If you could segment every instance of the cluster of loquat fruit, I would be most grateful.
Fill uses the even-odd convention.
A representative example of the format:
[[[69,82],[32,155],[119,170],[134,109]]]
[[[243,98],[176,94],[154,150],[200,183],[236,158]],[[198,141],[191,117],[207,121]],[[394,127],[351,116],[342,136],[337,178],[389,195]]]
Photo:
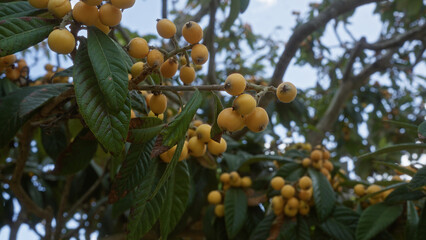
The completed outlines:
[[[71,4],[69,0],[29,0],[29,3],[36,8],[47,8],[50,13],[57,18],[63,18],[64,23],[68,23],[69,19],[65,19],[67,15],[71,14],[74,21],[80,24],[88,26],[95,26],[106,34],[110,33],[110,27],[116,26],[121,22],[122,14],[122,10],[132,7],[136,0],[118,0],[104,1],[105,3],[101,0],[81,0],[72,8]],[[61,54],[68,54],[72,52],[77,44],[73,34],[61,24],[61,27],[52,31],[48,37],[48,44],[51,50]]]
[[[26,59],[20,59],[18,60],[16,56],[13,54],[2,57],[0,57],[0,76],[4,71],[6,76],[9,80],[16,81],[21,77],[25,78],[28,77],[29,71],[29,69],[25,60]]]
[[[251,187],[252,183],[251,178],[247,176],[241,177],[238,172],[234,171],[228,173],[222,173],[220,176],[220,180],[222,183],[222,191],[216,190],[210,192],[207,197],[208,203],[211,204],[216,205],[214,210],[216,217],[223,217],[225,214],[225,208],[223,202],[224,196],[226,195],[226,191],[231,188],[247,188]]]
[[[271,187],[275,190],[280,191],[281,195],[274,196],[271,201],[273,213],[278,216],[283,214],[289,217],[295,217],[298,213],[301,215],[307,215],[310,210],[310,206],[313,206],[314,203],[312,197],[313,194],[312,181],[308,176],[301,177],[298,181],[292,184],[285,184],[285,180],[279,176],[272,178],[270,182]]]
[[[195,157],[203,157],[207,150],[211,155],[220,155],[225,152],[227,148],[227,144],[225,139],[221,138],[219,143],[210,138],[211,125],[204,123],[200,120],[194,120],[191,125],[187,132],[187,138],[184,144],[182,152],[179,158],[179,161],[186,159],[189,155]],[[175,152],[177,146],[175,146],[164,153],[160,154],[160,158],[167,163],[171,161]]]

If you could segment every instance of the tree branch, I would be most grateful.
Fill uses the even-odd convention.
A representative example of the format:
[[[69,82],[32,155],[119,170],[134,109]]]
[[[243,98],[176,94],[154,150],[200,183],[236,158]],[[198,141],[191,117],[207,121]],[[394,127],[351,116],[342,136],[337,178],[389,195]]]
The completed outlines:
[[[209,84],[217,84],[216,77],[216,73],[215,60],[216,50],[214,45],[215,41],[214,41],[216,36],[215,33],[215,22],[217,9],[217,5],[218,5],[216,0],[211,0],[210,3],[210,12],[209,25],[207,29],[204,41],[204,43],[208,49],[210,56],[209,55],[208,73],[206,77],[206,82]]]
[[[197,90],[202,91],[225,91],[225,89],[224,85],[204,85],[196,86],[186,85],[178,86],[156,85],[141,85],[143,86],[138,86],[134,89],[140,90],[153,91],[193,91]],[[275,92],[276,88],[272,86],[262,86],[248,83],[245,90],[265,91],[271,92]]]
[[[364,44],[365,46],[366,40],[363,36],[355,45],[355,46],[352,51],[345,69],[344,72],[342,80],[344,82],[348,80],[352,72],[353,66],[354,63],[356,58],[363,49]]]
[[[66,222],[64,220],[64,211],[67,204],[67,200],[69,195],[72,182],[73,178],[73,175],[67,177],[62,196],[60,202],[56,219],[56,225],[54,235],[54,239],[60,239],[63,227]]]
[[[408,40],[418,39],[422,39],[425,40],[426,36],[426,24],[423,24],[423,25],[413,28],[409,30],[402,34],[397,35],[385,40],[380,41],[373,44],[365,44],[364,48],[372,50],[379,50],[391,48],[400,46],[405,42]]]
[[[296,53],[302,41],[308,36],[317,30],[323,27],[331,20],[342,14],[346,13],[360,6],[374,2],[384,1],[382,0],[344,0],[342,1],[336,1],[334,2],[316,17],[305,23],[296,28],[286,45],[284,51],[278,61],[271,79],[270,85],[277,86],[281,83],[285,73],[292,59]],[[273,98],[272,94],[267,94],[262,100],[259,106],[266,107]]]

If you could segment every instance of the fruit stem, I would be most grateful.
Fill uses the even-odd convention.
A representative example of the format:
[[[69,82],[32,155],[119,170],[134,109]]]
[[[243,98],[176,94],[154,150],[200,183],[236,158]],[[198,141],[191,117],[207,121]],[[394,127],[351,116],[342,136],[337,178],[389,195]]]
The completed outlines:
[[[187,46],[186,46],[182,48],[178,48],[168,53],[166,53],[166,59],[167,59],[180,53],[185,52],[187,52],[185,51],[191,49],[193,45],[189,45]],[[187,63],[188,61],[190,59],[187,59]]]
[[[72,15],[72,11],[71,11],[67,13],[63,18],[59,26],[60,29],[64,29],[67,24],[71,22]]]

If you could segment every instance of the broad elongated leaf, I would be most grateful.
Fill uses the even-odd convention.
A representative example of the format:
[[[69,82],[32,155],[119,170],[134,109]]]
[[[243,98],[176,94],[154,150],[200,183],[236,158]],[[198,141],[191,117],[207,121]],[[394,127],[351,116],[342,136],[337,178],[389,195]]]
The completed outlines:
[[[18,88],[12,81],[6,78],[2,78],[4,79],[0,79],[0,98],[5,96],[12,92]]]
[[[56,126],[52,127],[45,128],[41,128],[41,138],[43,147],[46,153],[54,160],[56,160],[59,155],[67,148],[68,144],[68,139],[65,125],[62,123]]]
[[[313,195],[317,214],[320,221],[324,221],[328,217],[332,211],[336,200],[334,192],[328,180],[322,173],[318,171],[313,169],[308,170],[310,176],[312,180],[313,190]]]
[[[230,12],[224,24],[223,29],[225,31],[230,29],[234,22],[238,17],[241,7],[241,0],[231,0]]]
[[[142,144],[148,141],[149,141],[158,135],[163,128],[164,126],[161,120],[157,118],[153,117],[143,117],[139,118],[136,118],[131,120],[129,134],[127,140],[130,142],[135,143]]]
[[[381,164],[389,167],[402,173],[406,174],[410,176],[414,176],[415,172],[400,165],[395,163],[379,161],[375,161],[375,163]]]
[[[219,143],[223,132],[221,128],[218,126],[217,121],[217,117],[222,110],[223,110],[223,106],[219,97],[214,93],[212,93],[213,96],[215,100],[216,105],[214,119],[215,119],[211,129],[210,135],[211,139]]]
[[[378,155],[382,155],[381,154],[405,150],[406,151],[418,149],[424,149],[426,148],[426,144],[405,143],[403,144],[398,144],[383,148],[371,153],[364,154],[358,157],[358,160],[360,160],[364,161],[372,158]]]
[[[409,187],[414,189],[415,188],[419,188],[425,186],[426,186],[426,167],[421,167],[423,168],[419,169],[412,179],[409,184]]]
[[[230,188],[226,193],[224,202],[225,208],[225,220],[228,237],[232,239],[236,236],[241,229],[243,227],[247,217],[247,197],[242,189],[234,188]]]
[[[190,179],[189,171],[187,163],[184,161],[178,163],[168,182],[166,186],[166,192],[165,201],[161,210],[160,219],[160,230],[162,239],[167,239],[168,234],[173,230],[180,219],[186,208],[189,195]]]
[[[277,171],[276,176],[280,176],[287,180],[293,181],[298,179],[302,176],[305,171],[305,170],[301,164],[296,163],[292,162],[294,163],[287,163],[280,167],[281,168]]]
[[[165,192],[165,187],[156,195],[155,198],[148,202],[148,198],[152,191],[152,187],[155,183],[158,166],[158,162],[155,158],[151,163],[148,169],[147,174],[141,183],[138,187],[135,192],[135,201],[131,209],[130,216],[130,220],[128,224],[128,239],[141,239],[151,228],[158,218],[160,213],[162,204],[163,204]]]
[[[263,240],[268,238],[272,224],[275,218],[275,215],[273,214],[269,214],[258,224],[251,234],[249,239],[252,240]]]
[[[60,154],[55,165],[54,173],[59,175],[63,175],[72,174],[77,172],[87,167],[89,164],[97,149],[98,144],[92,133],[85,127],[78,135],[65,151]]]
[[[115,41],[112,42],[116,45],[120,53],[120,60],[124,62],[126,66],[127,71],[130,72],[131,68],[133,64],[133,62],[129,55],[125,52],[122,46],[120,46],[120,44]]]
[[[150,157],[150,153],[152,150],[154,143],[154,139],[144,144],[133,143],[128,151],[127,155],[116,177],[113,185],[109,195],[109,202],[113,203],[125,196],[140,184],[147,174],[147,171],[152,161],[153,161]]]
[[[27,96],[23,99],[19,109],[19,113],[20,117],[21,117],[28,114],[32,111],[36,109],[51,99],[72,88],[72,85],[68,84],[52,84],[50,85],[45,85],[45,88],[38,90],[40,91],[35,91]]]
[[[20,17],[16,18],[11,18],[0,20],[0,57],[15,53],[21,51],[38,43],[48,37],[49,33],[53,30],[54,26],[58,25],[60,21],[56,19],[49,19],[37,17]]]
[[[157,142],[155,148],[152,153],[151,157],[155,157],[164,152],[175,145],[178,141],[184,138],[188,129],[189,125],[202,102],[202,96],[200,92],[196,90],[191,98],[185,106],[180,114],[165,128],[161,131],[159,137],[157,138]]]
[[[32,98],[34,102],[28,103],[27,97],[34,95],[35,96],[39,96],[43,92],[51,92],[51,88],[57,88],[53,85],[43,85],[41,86],[37,86],[20,88],[4,97],[0,98],[0,143],[0,148],[7,144],[25,122],[29,119],[36,109],[46,103],[49,98]],[[25,108],[24,114],[20,114],[22,108]],[[28,104],[31,106],[23,106]],[[59,86],[60,89],[63,85]]]
[[[287,222],[283,224],[281,228],[280,233],[277,239],[280,240],[297,240],[297,224],[294,222]]]
[[[240,13],[244,13],[248,7],[250,0],[241,0],[240,9]]]
[[[417,228],[419,221],[419,217],[415,206],[413,202],[411,201],[407,201],[407,221],[405,229],[405,235],[406,239],[416,239],[417,237]]]
[[[145,98],[137,91],[135,90],[133,90],[129,92],[129,94],[131,99],[131,103],[132,109],[144,114],[148,114],[147,106]]]
[[[335,239],[355,239],[355,233],[357,222],[359,218],[359,215],[351,209],[341,206],[336,206],[331,216],[324,222],[319,226],[323,231]]]
[[[385,229],[392,223],[401,215],[402,211],[402,207],[399,205],[388,205],[384,203],[380,203],[371,206],[364,210],[360,217],[357,228],[356,233],[356,240],[366,240],[371,239]]]
[[[70,67],[62,71],[56,72],[53,76],[52,78],[54,79],[56,77],[72,77],[73,75],[73,66]]]
[[[274,155],[255,155],[251,157],[250,157],[242,163],[240,167],[239,166],[239,171],[245,172],[249,172],[250,170],[250,165],[254,163],[266,161],[276,161],[282,163],[294,163],[293,159],[287,158],[282,156]]]
[[[421,190],[414,190],[410,188],[405,184],[406,185],[401,186],[397,188],[389,194],[385,200],[388,203],[393,203],[402,202],[408,200],[417,200],[426,197],[426,194]]]
[[[128,97],[123,107],[117,111],[110,109],[105,102],[105,97],[100,89],[97,79],[91,64],[87,50],[87,44],[82,41],[76,55],[74,70],[74,81],[76,98],[83,118],[100,143],[108,150],[115,154],[119,154],[123,148],[127,135],[130,119],[130,101]]]
[[[33,16],[47,11],[44,9],[37,9],[31,6],[28,1],[17,1],[19,2],[14,2],[0,3],[0,20],[11,18],[30,16]]]
[[[108,107],[114,110],[118,110],[122,108],[125,103],[127,97],[128,77],[127,68],[125,63],[121,58],[121,53],[111,38],[95,27],[90,27],[88,31],[88,52],[90,60],[98,82],[99,88],[104,96],[104,101],[107,103]]]
[[[298,216],[297,234],[297,238],[300,240],[309,240],[311,239],[310,228],[308,222],[304,217],[300,216]]]

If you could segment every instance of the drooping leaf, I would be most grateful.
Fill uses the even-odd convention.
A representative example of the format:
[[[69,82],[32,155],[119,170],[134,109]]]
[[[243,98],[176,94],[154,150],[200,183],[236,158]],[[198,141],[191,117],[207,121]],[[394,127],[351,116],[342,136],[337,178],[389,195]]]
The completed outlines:
[[[230,188],[226,193],[224,202],[225,210],[225,220],[228,237],[232,239],[236,236],[241,229],[243,227],[247,217],[247,198],[243,190],[238,188]]]
[[[276,161],[280,163],[294,163],[293,159],[287,158],[282,156],[274,155],[255,155],[251,157],[250,157],[246,160],[240,165],[238,170],[244,172],[249,172],[250,170],[250,165],[258,162],[269,161]]]
[[[413,202],[411,201],[407,201],[407,221],[405,229],[405,235],[406,239],[416,239],[417,237],[417,228],[419,221],[419,216],[417,212],[416,208]]]
[[[161,208],[163,204],[165,198],[166,188],[162,188],[154,198],[149,201],[148,200],[156,181],[156,176],[158,168],[158,159],[154,159],[156,160],[152,161],[147,172],[148,173],[136,190],[135,193],[135,201],[131,209],[129,222],[127,226],[128,234],[128,239],[140,239],[151,229],[153,225],[157,220],[160,214]]]
[[[134,90],[133,90],[129,92],[129,94],[131,99],[131,103],[132,109],[144,114],[148,114],[147,105],[145,99],[138,91]]]
[[[223,26],[222,30],[225,31],[230,29],[234,22],[238,17],[241,7],[241,0],[231,0],[230,11],[230,12]]]
[[[14,91],[19,88],[18,87],[17,85],[16,85],[10,80],[6,78],[2,78],[4,79],[0,79],[0,98],[5,96]]]
[[[287,180],[293,181],[298,179],[302,176],[305,171],[305,169],[302,165],[297,163],[291,162],[292,163],[287,163],[281,166],[278,170],[276,174],[276,176],[280,176]]]
[[[376,163],[387,166],[402,173],[406,174],[410,176],[414,176],[415,172],[400,165],[395,163],[379,161],[375,161],[375,163]]]
[[[28,48],[42,41],[46,38],[56,25],[60,23],[59,19],[51,19],[36,17],[19,17],[15,18],[9,18],[0,20],[0,57],[1,57],[18,52]]]
[[[320,172],[316,170],[312,169],[308,169],[309,174],[312,180],[313,190],[313,196],[315,204],[315,208],[320,221],[324,221],[331,213],[333,209],[334,205],[336,201],[335,194],[332,187],[326,177]]]
[[[389,194],[385,200],[385,202],[390,203],[394,203],[401,202],[409,200],[417,200],[426,197],[426,194],[421,190],[416,190],[412,189],[408,186],[406,184],[397,188]]]
[[[397,144],[390,146],[382,148],[374,152],[370,153],[364,154],[358,157],[358,160],[361,161],[365,161],[374,157],[381,154],[394,152],[399,151],[406,151],[418,149],[424,149],[426,148],[426,144],[406,143],[402,144]]]
[[[243,156],[241,156],[236,154],[226,153],[226,152],[222,154],[224,160],[227,164],[229,171],[237,171],[240,167],[246,160],[247,159]]]
[[[129,55],[125,52],[122,46],[120,46],[120,44],[115,41],[112,42],[116,45],[120,53],[120,60],[124,62],[126,66],[127,72],[130,72],[130,70],[133,64],[133,62]]]
[[[89,129],[85,128],[78,135],[65,151],[60,154],[56,162],[55,167],[54,173],[60,175],[66,175],[75,173],[87,167],[89,164],[97,149],[98,144],[92,133]]]
[[[17,2],[12,2],[0,3],[0,20],[1,20],[9,18],[15,18],[20,17],[33,16],[47,11],[44,9],[37,9],[31,6],[28,1],[15,1]]]
[[[120,57],[121,53],[111,38],[95,27],[90,27],[88,31],[88,52],[91,63],[98,82],[98,86],[104,97],[104,100],[109,108],[116,111],[123,107],[127,98],[128,78],[127,67]]]
[[[140,117],[142,118],[137,118],[131,119],[130,125],[130,129],[127,141],[134,143],[142,144],[152,139],[157,136],[164,127],[164,125],[160,119],[155,117]]]
[[[28,114],[39,107],[44,104],[51,99],[72,88],[72,85],[68,84],[51,84],[49,85],[44,85],[45,87],[37,91],[35,91],[30,94],[23,99],[19,109],[19,116],[22,117]]]
[[[412,179],[409,184],[409,187],[415,189],[415,188],[419,188],[425,186],[426,186],[426,167],[423,166],[421,169],[419,169]]]
[[[359,217],[357,213],[350,209],[342,206],[336,206],[331,216],[324,221],[320,226],[321,230],[322,230],[330,236],[336,239],[355,239],[355,233],[356,227]]]
[[[67,148],[68,144],[68,139],[66,131],[66,129],[63,123],[61,123],[56,126],[52,127],[45,128],[41,128],[41,138],[43,147],[47,154],[54,160],[56,160],[59,155]]]
[[[222,136],[223,131],[222,130],[218,125],[217,122],[217,117],[222,110],[223,110],[223,106],[219,97],[214,93],[212,93],[213,96],[215,100],[216,105],[214,118],[214,122],[211,129],[210,135],[211,139],[219,143]]]
[[[250,0],[241,0],[240,7],[240,13],[244,13],[248,7]]]
[[[48,92],[52,93],[50,89],[57,87],[53,85],[43,85],[41,86],[37,86],[20,88],[4,97],[0,98],[0,143],[0,148],[7,144],[25,122],[30,118],[37,108],[41,106],[46,103],[49,98],[33,98],[34,102],[28,103],[27,96],[31,99],[30,95],[39,96],[41,93]],[[54,96],[56,93],[56,91],[52,91]],[[21,111],[25,114],[20,114]],[[25,111],[20,110],[23,108]],[[57,86],[60,88],[62,86]]]
[[[133,143],[130,147],[127,154],[126,158],[123,162],[118,174],[116,176],[109,195],[109,202],[113,203],[120,199],[124,197],[135,188],[140,184],[147,174],[147,171],[152,161],[156,160],[150,158],[150,153],[152,150],[154,143],[154,139],[146,143],[142,144]]]
[[[56,78],[57,77],[72,77],[73,75],[73,66],[70,67],[62,71],[57,72],[53,75],[52,79]]]
[[[189,125],[202,102],[202,96],[200,92],[196,90],[191,98],[185,106],[180,114],[166,127],[161,131],[159,137],[157,138],[157,142],[151,156],[155,157],[164,152],[175,145],[178,141],[184,138],[189,127]]]
[[[123,107],[117,111],[110,109],[105,102],[105,97],[100,89],[97,79],[91,64],[87,50],[87,44],[83,41],[82,41],[75,57],[74,78],[75,92],[78,105],[83,118],[100,143],[108,150],[115,154],[119,154],[123,148],[127,135],[130,119],[130,101],[128,96]]]
[[[356,233],[356,240],[366,240],[374,238],[378,234],[384,230],[400,216],[402,212],[402,207],[399,205],[388,205],[384,203],[380,203],[371,206],[364,210],[360,217],[357,228]]]
[[[273,214],[269,214],[260,222],[252,232],[249,239],[252,240],[263,240],[268,238],[271,227],[273,222],[275,218],[275,215]]]
[[[160,219],[160,230],[162,239],[167,239],[168,234],[174,229],[176,225],[179,221],[186,208],[189,195],[190,179],[189,171],[187,163],[184,161],[178,163],[174,171],[170,177],[166,186],[167,191],[166,192],[165,201],[161,210]]]
[[[297,221],[297,238],[300,240],[310,240],[311,238],[310,227],[307,220],[303,217],[299,215]]]

